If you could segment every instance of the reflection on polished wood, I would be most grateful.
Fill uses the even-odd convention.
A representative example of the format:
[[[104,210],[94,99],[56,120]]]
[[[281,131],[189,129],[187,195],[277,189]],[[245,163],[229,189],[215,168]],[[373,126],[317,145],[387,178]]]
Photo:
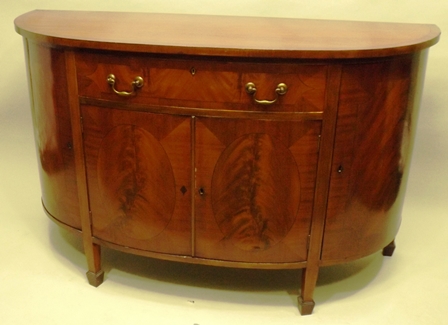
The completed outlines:
[[[90,284],[97,286],[102,283],[101,247],[108,247],[130,253],[175,261],[228,267],[282,269],[303,268],[298,304],[302,315],[311,314],[315,305],[313,295],[320,267],[354,260],[382,250],[384,256],[391,256],[395,248],[394,240],[399,228],[428,48],[438,41],[440,30],[433,25],[374,23],[264,18],[60,11],[34,11],[16,18],[16,29],[24,38],[43,203],[46,213],[59,225],[82,235],[88,268],[87,276]],[[136,34],[129,28],[146,31]]]

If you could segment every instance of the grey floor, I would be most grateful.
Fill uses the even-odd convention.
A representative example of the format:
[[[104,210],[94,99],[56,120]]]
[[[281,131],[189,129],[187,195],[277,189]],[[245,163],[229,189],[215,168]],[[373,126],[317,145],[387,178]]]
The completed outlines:
[[[0,214],[0,305],[1,324],[146,324],[168,325],[312,324],[447,324],[448,280],[448,113],[447,42],[443,39],[430,53],[410,177],[403,212],[403,222],[397,238],[397,248],[392,258],[385,258],[379,253],[352,263],[322,269],[315,294],[316,306],[313,316],[300,317],[296,301],[300,271],[275,271],[241,270],[181,264],[161,261],[104,250],[105,281],[98,289],[89,286],[84,275],[86,264],[80,239],[56,226],[46,217],[41,208],[40,195],[21,39],[14,31],[12,21],[17,15],[35,8],[89,9],[104,10],[107,6],[82,0],[60,1],[30,1],[26,4],[4,0],[0,5],[0,28],[3,39],[0,48]],[[441,1],[376,1],[341,1],[340,7],[316,0],[311,8],[307,1],[276,1],[277,6],[303,5],[304,15],[308,17],[370,20],[409,21],[436,23],[443,30],[448,31],[446,16],[448,4]],[[234,2],[235,6],[220,4],[227,14],[290,15],[288,11],[262,1]],[[191,7],[193,0],[185,1],[152,1],[153,7],[146,4],[146,11],[170,11],[203,12],[203,6]],[[143,10],[142,1],[134,0],[126,2],[130,7],[111,5],[113,10]],[[220,6],[212,8],[211,1],[201,0],[202,5],[208,3],[211,13],[220,13]],[[250,10],[260,5],[258,12]]]

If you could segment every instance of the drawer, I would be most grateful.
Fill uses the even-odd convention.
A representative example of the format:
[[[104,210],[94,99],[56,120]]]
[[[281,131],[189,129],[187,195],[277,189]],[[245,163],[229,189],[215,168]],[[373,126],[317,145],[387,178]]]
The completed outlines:
[[[206,59],[188,59],[156,58],[142,54],[128,55],[86,52],[77,54],[76,60],[79,96],[112,101],[151,105],[254,111],[287,111],[307,112],[322,111],[324,106],[327,66],[323,65],[314,65],[285,63],[257,63],[237,62]],[[133,85],[137,77],[141,77],[141,85]],[[113,80],[108,77],[113,74]]]
[[[319,112],[323,111],[325,99],[326,78],[327,66],[311,65],[287,64],[257,64],[247,66],[241,70],[239,89],[241,90],[240,95],[240,102],[251,110],[295,112]],[[249,93],[248,88],[248,84],[252,84],[257,91],[253,93]],[[282,94],[283,86],[285,91]]]

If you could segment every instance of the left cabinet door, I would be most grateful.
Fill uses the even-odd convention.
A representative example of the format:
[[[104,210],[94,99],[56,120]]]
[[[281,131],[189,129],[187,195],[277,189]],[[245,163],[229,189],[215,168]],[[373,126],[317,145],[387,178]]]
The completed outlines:
[[[175,116],[84,105],[81,109],[88,186],[93,236],[112,243],[141,250],[164,253],[191,255],[191,125],[189,117]]]

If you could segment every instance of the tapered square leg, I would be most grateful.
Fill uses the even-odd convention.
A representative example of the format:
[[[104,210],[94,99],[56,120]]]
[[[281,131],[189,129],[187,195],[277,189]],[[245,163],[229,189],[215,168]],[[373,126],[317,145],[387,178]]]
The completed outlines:
[[[317,280],[319,269],[318,265],[311,265],[306,268],[302,270],[302,285],[298,299],[298,307],[300,312],[302,316],[312,314],[315,304],[313,299],[313,295]]]
[[[303,316],[312,314],[315,304],[314,300],[310,300],[306,301],[303,300],[302,295],[299,295],[298,300],[298,307],[301,315]]]
[[[382,252],[383,256],[389,256],[389,257],[393,255],[393,254],[396,247],[394,239],[391,243],[390,243],[385,247],[384,247]]]
[[[104,278],[104,273],[101,269],[99,272],[95,273],[91,271],[89,271],[86,273],[89,284],[95,287],[98,287],[103,282]]]
[[[88,265],[88,272],[86,273],[89,284],[95,287],[97,287],[103,282],[104,278],[104,273],[101,267],[101,246],[96,244],[88,244],[84,246]]]

